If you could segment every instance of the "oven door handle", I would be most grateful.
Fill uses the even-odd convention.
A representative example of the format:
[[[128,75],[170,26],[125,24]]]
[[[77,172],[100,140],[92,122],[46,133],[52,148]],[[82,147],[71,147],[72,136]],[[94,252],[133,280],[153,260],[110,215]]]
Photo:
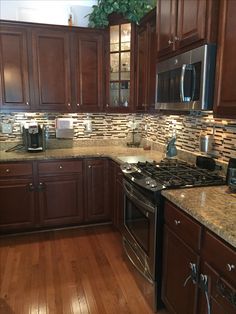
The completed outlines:
[[[140,206],[144,209],[146,210],[146,214],[144,210],[145,216],[148,216],[148,212],[149,212],[154,214],[155,212],[155,208],[156,210],[155,206],[152,206],[146,203],[140,199],[136,197],[133,193],[130,192],[125,183],[123,185],[125,192],[125,193],[129,199],[131,199],[136,205]]]

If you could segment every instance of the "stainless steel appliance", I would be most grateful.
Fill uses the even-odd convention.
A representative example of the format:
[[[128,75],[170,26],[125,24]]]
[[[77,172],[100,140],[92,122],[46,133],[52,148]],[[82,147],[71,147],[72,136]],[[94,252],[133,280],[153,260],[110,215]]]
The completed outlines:
[[[165,159],[159,163],[151,162],[139,162],[135,164],[124,163],[121,167],[124,174],[124,190],[125,198],[123,243],[128,263],[132,271],[143,294],[154,311],[162,307],[161,296],[161,270],[162,248],[163,207],[163,199],[160,192],[164,189],[216,185],[220,185],[225,183],[225,179],[213,171],[205,170],[176,159]]]
[[[156,89],[156,102],[155,107],[156,109],[181,111],[198,110],[212,110],[214,86],[215,62],[216,49],[215,45],[208,44],[181,54],[157,64]]]
[[[23,141],[25,148],[26,151],[33,152],[44,151],[46,147],[45,127],[43,126],[37,125],[39,124],[35,122],[31,122],[29,123],[24,125],[23,128]]]

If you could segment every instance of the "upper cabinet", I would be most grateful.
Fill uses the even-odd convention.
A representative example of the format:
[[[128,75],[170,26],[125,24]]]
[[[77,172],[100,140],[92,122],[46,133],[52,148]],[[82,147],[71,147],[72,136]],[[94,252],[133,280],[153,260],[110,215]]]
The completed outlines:
[[[30,85],[30,72],[28,54],[28,47],[30,39],[27,29],[20,27],[9,26],[1,25],[0,30],[0,90],[1,88],[0,97],[0,109],[4,111],[9,109],[18,110],[29,110],[31,104]]]
[[[72,77],[73,105],[77,111],[93,112],[94,111],[98,112],[102,110],[103,106],[103,96],[105,83],[104,78],[104,37],[102,31],[85,31],[75,32],[72,35],[72,41],[71,45],[72,51]]]
[[[106,108],[108,111],[125,112],[132,110],[133,106],[134,84],[134,48],[135,26],[121,18],[120,19],[116,16],[111,18],[109,29],[109,43],[107,49],[107,62],[109,66],[107,68],[107,96],[106,94],[107,101]]]
[[[35,91],[35,109],[46,110],[71,111],[71,92],[70,85],[69,40],[69,34],[65,31],[46,29],[37,28],[32,31],[33,49],[33,60]]]
[[[217,22],[216,24],[217,19],[218,1],[210,0],[157,0],[157,53],[159,58],[164,57],[172,53],[177,53],[182,49],[189,49],[193,47],[199,46],[207,42],[215,42],[217,34],[216,30]]]
[[[135,101],[136,107],[136,111],[141,112],[146,111],[154,106],[155,102],[155,97],[156,65],[155,67],[156,61],[156,10],[154,9],[147,15],[146,15],[140,23],[140,25],[137,29],[137,67],[136,96]]]
[[[217,117],[232,118],[236,118],[236,91],[235,87],[236,71],[236,37],[235,33],[236,27],[236,1],[232,0],[222,0],[220,3],[219,35],[218,42],[217,65],[216,79],[215,94],[215,105],[214,112]]]
[[[80,111],[87,112],[101,111],[104,105],[105,70],[104,61],[104,37],[105,31],[85,28],[56,26],[17,22],[8,22],[2,21],[0,31],[0,87],[1,91],[0,96],[0,109],[6,111],[10,110],[72,112]]]

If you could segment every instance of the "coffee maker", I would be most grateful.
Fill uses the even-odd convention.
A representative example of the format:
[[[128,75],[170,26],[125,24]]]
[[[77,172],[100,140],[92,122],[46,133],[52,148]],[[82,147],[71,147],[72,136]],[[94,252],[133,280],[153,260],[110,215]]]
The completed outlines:
[[[36,152],[43,151],[47,148],[46,147],[45,126],[41,126],[36,122],[32,122],[26,123],[23,127],[23,141],[25,148],[26,151],[31,152]]]

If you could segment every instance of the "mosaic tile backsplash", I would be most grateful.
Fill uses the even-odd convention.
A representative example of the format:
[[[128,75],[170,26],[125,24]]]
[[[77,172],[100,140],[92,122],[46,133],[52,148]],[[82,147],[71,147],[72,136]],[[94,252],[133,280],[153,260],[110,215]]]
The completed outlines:
[[[0,144],[7,143],[22,142],[21,128],[23,123],[27,121],[34,120],[47,126],[47,136],[49,140],[55,139],[55,119],[61,117],[73,118],[74,136],[73,140],[75,144],[81,140],[102,140],[100,141],[112,140],[112,144],[121,142],[124,143],[129,142],[131,138],[132,122],[136,122],[137,130],[137,136],[149,142],[165,144],[168,138],[175,133],[177,138],[176,144],[178,149],[182,149],[189,152],[199,153],[199,138],[201,131],[210,134],[214,134],[214,147],[213,154],[215,158],[227,162],[230,157],[236,157],[236,120],[228,120],[214,119],[213,116],[208,114],[180,116],[156,114],[155,115],[145,114],[85,114],[79,113],[67,114],[43,113],[14,113],[6,114],[2,113],[0,116],[0,126],[3,123],[10,123],[13,128],[13,132],[9,134],[2,133],[2,129],[0,129]],[[92,132],[86,132],[84,123],[87,119],[91,119],[92,123]]]

